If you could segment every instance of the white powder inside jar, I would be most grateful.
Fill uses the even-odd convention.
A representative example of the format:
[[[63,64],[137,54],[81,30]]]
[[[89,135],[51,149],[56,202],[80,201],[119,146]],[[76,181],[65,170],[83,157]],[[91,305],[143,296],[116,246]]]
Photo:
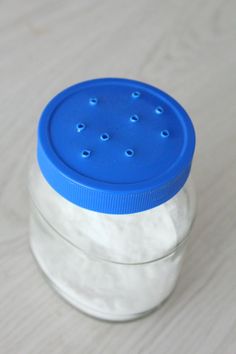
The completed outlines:
[[[175,284],[180,268],[183,249],[179,248],[177,252],[173,253],[168,257],[158,261],[144,264],[136,264],[152,261],[170,254],[183,239],[191,224],[192,215],[187,192],[185,188],[168,202],[156,208],[141,213],[125,215],[113,215],[98,213],[81,208],[67,201],[51,188],[38,171],[38,175],[30,179],[36,181],[37,188],[31,188],[33,201],[39,211],[35,211],[32,220],[31,240],[34,253],[41,267],[64,297],[81,309],[100,318],[119,320],[136,317],[136,315],[150,310],[158,305],[169,295]],[[129,263],[137,263],[132,265],[112,263],[112,262]]]

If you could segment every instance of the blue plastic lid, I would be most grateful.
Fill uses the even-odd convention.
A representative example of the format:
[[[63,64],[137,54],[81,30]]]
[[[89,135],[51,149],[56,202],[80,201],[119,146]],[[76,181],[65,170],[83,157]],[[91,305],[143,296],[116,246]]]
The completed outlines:
[[[140,82],[126,79],[106,78],[83,82],[68,88],[53,98],[46,107],[40,119],[38,133],[38,160],[41,171],[48,183],[61,195],[78,206],[99,212],[117,214],[125,214],[138,212],[152,208],[166,201],[172,197],[182,188],[188,177],[190,171],[195,145],[195,137],[193,125],[186,112],[173,98],[156,88]]]

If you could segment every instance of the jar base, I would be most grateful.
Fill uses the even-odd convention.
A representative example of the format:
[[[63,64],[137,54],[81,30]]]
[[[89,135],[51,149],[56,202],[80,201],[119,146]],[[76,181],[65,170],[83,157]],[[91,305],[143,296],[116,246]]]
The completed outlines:
[[[147,311],[142,312],[142,313],[123,315],[114,315],[108,314],[92,309],[85,305],[80,303],[79,301],[74,299],[70,296],[63,290],[59,287],[44,273],[50,285],[60,297],[62,297],[64,301],[75,308],[82,313],[97,320],[99,320],[109,322],[124,322],[133,321],[147,316],[153,312],[157,309],[162,305],[162,303],[159,305]]]
[[[41,272],[41,273],[49,285],[56,293],[58,295],[67,303],[75,308],[82,313],[86,315],[95,319],[110,322],[124,322],[133,321],[140,318],[145,317],[153,312],[159,308],[168,299],[172,292],[168,296],[167,298],[163,300],[160,304],[146,311],[138,313],[124,315],[126,314],[119,315],[115,314],[104,313],[90,308],[71,296],[61,287],[53,281],[46,271],[42,265],[35,252],[31,241],[30,246],[32,253],[37,265]]]

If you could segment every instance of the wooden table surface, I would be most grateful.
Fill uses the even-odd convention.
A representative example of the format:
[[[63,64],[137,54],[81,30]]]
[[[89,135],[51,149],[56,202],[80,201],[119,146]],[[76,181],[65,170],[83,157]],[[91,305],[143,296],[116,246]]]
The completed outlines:
[[[2,0],[0,4],[0,127],[1,131],[0,148],[0,311],[0,354],[209,354],[236,354],[236,348],[236,117],[236,2],[232,0],[180,0],[92,1],[32,0]],[[59,298],[47,284],[38,269],[29,249],[28,234],[29,197],[27,187],[27,174],[29,159],[34,149],[37,121],[42,109],[50,98],[65,87],[83,80],[104,76],[128,77],[153,84],[168,92],[182,103],[192,117],[197,133],[197,151],[193,168],[198,198],[198,215],[179,282],[173,295],[160,310],[145,318],[134,322],[115,324],[98,321],[83,315]]]

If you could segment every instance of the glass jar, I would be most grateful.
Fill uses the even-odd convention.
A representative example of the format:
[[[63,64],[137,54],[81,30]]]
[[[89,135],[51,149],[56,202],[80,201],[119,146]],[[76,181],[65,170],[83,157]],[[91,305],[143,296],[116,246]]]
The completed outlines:
[[[30,175],[30,190],[32,203],[31,214],[31,247],[36,260],[54,288],[68,301],[82,311],[97,318],[114,321],[122,321],[138,318],[150,312],[161,304],[170,294],[174,288],[179,275],[188,237],[195,216],[195,199],[189,175],[195,144],[195,138],[193,126],[187,114],[180,105],[169,96],[156,88],[136,81],[121,79],[97,79],[75,85],[65,90],[49,102],[40,119],[38,134],[37,160],[33,164]]]

